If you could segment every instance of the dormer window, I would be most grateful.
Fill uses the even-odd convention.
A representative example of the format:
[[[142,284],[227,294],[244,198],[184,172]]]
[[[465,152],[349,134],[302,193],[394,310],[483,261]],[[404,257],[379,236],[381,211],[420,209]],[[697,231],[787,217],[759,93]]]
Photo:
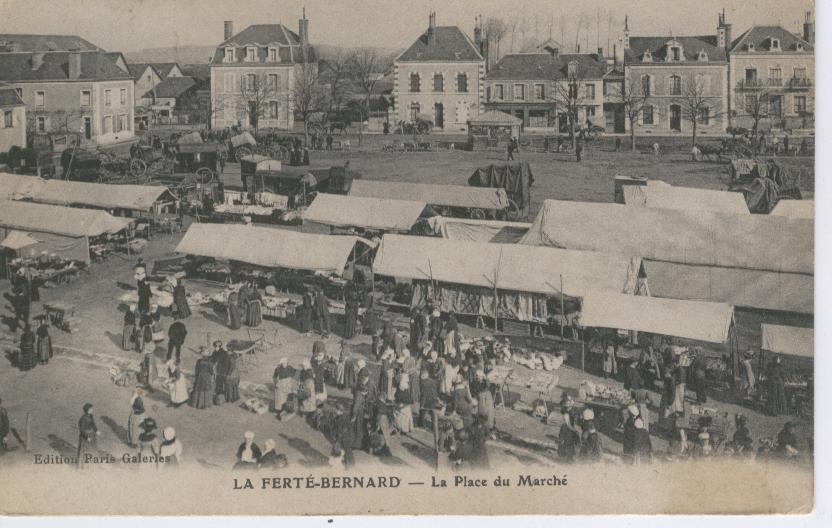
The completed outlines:
[[[799,51],[804,51],[804,46],[802,43],[798,42],[796,45],[796,51],[801,52]]]
[[[644,54],[643,53],[642,61],[645,62],[651,62],[653,61],[651,52],[649,51],[651,50],[646,50]]]
[[[672,61],[677,61],[677,62],[681,60],[681,48],[677,46],[674,46],[670,48],[670,56]]]
[[[577,61],[573,61],[568,64],[567,74],[568,72],[568,77],[571,79],[575,79],[577,76]]]
[[[233,47],[227,47],[225,49],[224,62],[235,62],[235,51]]]
[[[703,62],[707,62],[708,60],[708,56],[704,49],[700,51],[698,55],[698,61]]]
[[[779,39],[773,38],[771,41],[770,50],[773,51],[779,51],[780,49],[780,43]]]
[[[272,63],[274,63],[278,62],[278,52],[277,48],[271,46],[268,50],[268,61]]]
[[[749,52],[753,52],[755,51],[755,47],[754,43],[750,43],[752,42],[748,43],[747,48]]]
[[[254,47],[247,47],[246,50],[246,62],[255,62],[256,60],[256,48]]]

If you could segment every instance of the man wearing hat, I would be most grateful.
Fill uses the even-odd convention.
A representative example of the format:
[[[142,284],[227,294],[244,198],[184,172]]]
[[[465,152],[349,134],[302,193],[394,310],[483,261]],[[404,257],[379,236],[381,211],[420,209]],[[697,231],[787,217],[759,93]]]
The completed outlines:
[[[139,425],[141,431],[138,435],[138,454],[140,457],[144,454],[148,454],[156,456],[159,455],[159,444],[156,433],[157,425],[155,419],[151,417],[145,417]]]
[[[152,293],[146,279],[146,269],[145,264],[141,263],[134,267],[134,276],[137,282],[138,298],[138,313],[141,314],[149,313],[150,309],[150,301]]]

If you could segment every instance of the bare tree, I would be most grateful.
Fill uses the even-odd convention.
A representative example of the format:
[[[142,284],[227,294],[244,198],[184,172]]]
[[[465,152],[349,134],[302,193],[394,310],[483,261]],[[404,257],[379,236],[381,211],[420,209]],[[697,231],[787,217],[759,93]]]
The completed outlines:
[[[369,118],[371,98],[377,83],[390,69],[391,65],[387,59],[380,57],[375,49],[369,48],[359,48],[352,51],[348,61],[351,81],[362,96],[360,108],[359,142],[361,146],[363,125],[364,120]]]
[[[508,28],[506,23],[502,18],[490,17],[485,22],[485,27],[484,27],[486,38],[496,43],[495,58],[499,59],[500,55],[500,43],[505,36]]]
[[[707,124],[710,119],[717,117],[712,113],[711,102],[712,98],[707,95],[707,88],[701,80],[697,79],[686,79],[683,83],[680,94],[672,99],[672,103],[679,105],[682,119],[691,123],[692,129],[692,146],[696,146],[697,127],[701,124]]]
[[[235,101],[238,119],[247,118],[254,129],[256,135],[262,119],[272,118],[280,96],[278,85],[279,81],[279,76],[261,73],[257,74],[245,74],[241,80],[240,92]]]
[[[320,74],[320,80],[327,87],[328,97],[328,106],[327,110],[330,112],[341,110],[350,91],[350,71],[349,54],[339,50],[322,62]]]
[[[752,137],[756,140],[761,122],[769,118],[770,114],[771,94],[768,89],[763,88],[759,90],[747,92],[737,92],[736,97],[735,105],[738,115],[742,115],[751,121],[751,127]],[[754,149],[756,155],[758,141],[753,141]]]
[[[557,107],[564,110],[568,120],[570,138],[573,150],[577,144],[577,129],[579,125],[579,110],[587,106],[585,96],[581,92],[580,80],[576,71],[572,71],[573,67],[570,67],[569,76],[565,79],[558,80],[555,84],[555,89],[553,97]]]
[[[295,76],[294,85],[290,95],[293,110],[304,122],[304,144],[309,145],[309,118],[311,114],[321,111],[327,107],[328,101],[328,93],[320,78],[318,69],[315,63],[304,62],[295,69]]]
[[[650,91],[645,89],[640,79],[633,79],[622,84],[619,88],[618,99],[623,106],[625,115],[629,123],[631,142],[631,150],[635,152],[636,148],[635,133],[636,124],[645,107],[649,105]]]
[[[508,31],[510,35],[510,52],[513,53],[515,52],[515,46],[516,34],[518,30],[519,21],[518,17],[513,17],[509,19],[508,26]]]

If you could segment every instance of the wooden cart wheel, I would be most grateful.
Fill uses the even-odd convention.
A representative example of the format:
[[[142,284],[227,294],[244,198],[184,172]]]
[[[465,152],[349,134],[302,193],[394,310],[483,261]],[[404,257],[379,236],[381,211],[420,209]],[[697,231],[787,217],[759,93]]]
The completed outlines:
[[[206,167],[202,167],[196,171],[196,180],[203,184],[207,184],[213,181],[214,177],[214,173],[211,169]]]
[[[129,170],[130,174],[135,177],[139,177],[144,175],[147,170],[147,164],[142,160],[138,158],[134,158],[130,163]]]
[[[507,210],[507,215],[508,219],[513,221],[520,220],[521,211],[517,203],[513,200],[509,198],[508,200],[509,204]]]
[[[252,151],[250,147],[244,146],[240,146],[242,147],[238,147],[235,151],[235,158],[237,162],[240,162],[242,157],[251,155]]]

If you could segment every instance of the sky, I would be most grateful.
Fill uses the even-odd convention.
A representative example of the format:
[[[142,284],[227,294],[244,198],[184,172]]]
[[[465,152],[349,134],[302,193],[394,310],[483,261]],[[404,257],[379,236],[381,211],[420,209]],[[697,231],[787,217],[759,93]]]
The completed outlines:
[[[437,25],[459,25],[471,36],[476,15],[501,17],[507,20],[522,20],[517,27],[525,27],[525,38],[546,39],[550,35],[560,42],[563,33],[566,46],[575,42],[576,27],[581,24],[581,43],[595,50],[597,42],[606,47],[610,32],[615,40],[620,37],[625,13],[629,16],[631,35],[670,34],[715,34],[718,13],[724,8],[735,37],[753,24],[781,24],[787,29],[799,32],[805,12],[814,9],[812,0],[649,0],[626,1],[603,0],[308,0],[0,0],[0,33],[77,34],[106,50],[127,52],[150,48],[184,45],[216,45],[223,39],[223,20],[233,20],[235,33],[254,23],[282,23],[295,31],[304,5],[310,22],[310,42],[348,47],[367,46],[401,49],[408,46],[427,27],[429,11],[437,11]],[[517,31],[518,45],[522,35]]]

